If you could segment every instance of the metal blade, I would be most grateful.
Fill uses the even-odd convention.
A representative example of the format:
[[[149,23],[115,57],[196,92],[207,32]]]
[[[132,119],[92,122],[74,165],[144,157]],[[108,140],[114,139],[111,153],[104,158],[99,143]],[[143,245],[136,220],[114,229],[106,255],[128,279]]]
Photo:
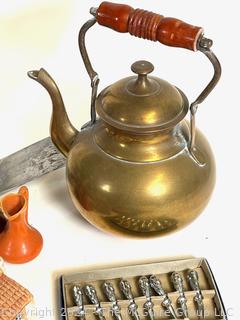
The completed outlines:
[[[172,305],[171,304],[168,308],[168,310],[173,318],[173,319],[177,319],[177,316],[174,309]]]
[[[167,297],[163,300],[162,304],[164,308],[165,307],[167,311],[173,319],[178,319],[178,318],[172,305],[171,300]]]
[[[199,319],[203,319],[205,318],[204,311],[204,305],[202,300],[197,300],[197,299],[195,300],[198,308],[198,317]]]
[[[152,308],[149,308],[148,311],[148,315],[150,320],[155,320],[154,311]]]
[[[162,305],[165,309],[166,307],[166,309],[169,314],[173,319],[177,319],[178,318],[176,314],[171,301],[167,295],[166,295],[162,303]]]
[[[48,173],[64,166],[66,162],[66,160],[63,155],[59,152],[53,144],[50,137],[48,137],[33,144],[19,151],[0,160],[0,195],[6,192],[11,189],[18,187],[34,179],[42,176]]]
[[[117,313],[118,312],[113,312],[113,314],[116,320],[123,320],[121,314]]]
[[[135,320],[140,320],[140,317],[138,311],[134,309],[129,308],[128,311],[129,309],[129,313],[133,318]]]
[[[181,307],[184,317],[184,319],[188,319],[188,310],[186,301],[179,299],[178,302]]]
[[[95,313],[99,319],[100,320],[106,320],[106,319],[102,312],[98,312],[96,311]]]

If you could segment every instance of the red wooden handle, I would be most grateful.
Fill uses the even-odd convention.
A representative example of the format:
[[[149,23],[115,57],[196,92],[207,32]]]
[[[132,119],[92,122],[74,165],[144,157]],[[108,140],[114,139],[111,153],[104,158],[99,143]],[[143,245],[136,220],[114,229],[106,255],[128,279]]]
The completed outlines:
[[[128,32],[134,36],[154,41],[158,41],[166,45],[174,47],[180,47],[196,51],[197,49],[197,43],[203,32],[203,28],[191,25],[190,25],[180,20],[173,18],[165,18],[164,16],[140,9],[135,9],[127,5],[108,2],[103,2],[99,7],[97,11],[96,18],[99,24],[110,28],[116,31],[124,33]]]

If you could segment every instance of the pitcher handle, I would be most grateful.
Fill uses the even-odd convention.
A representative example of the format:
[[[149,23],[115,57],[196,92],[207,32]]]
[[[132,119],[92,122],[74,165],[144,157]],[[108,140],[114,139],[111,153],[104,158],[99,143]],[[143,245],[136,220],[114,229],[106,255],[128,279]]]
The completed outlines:
[[[27,187],[25,186],[21,186],[19,190],[18,189],[18,194],[23,196],[24,197],[26,202],[28,202],[29,198],[29,192]]]
[[[85,39],[86,33],[96,22],[101,25],[122,33],[129,33],[134,36],[141,38],[160,42],[168,46],[185,48],[194,51],[199,51],[206,55],[212,64],[214,69],[214,76],[206,87],[197,98],[190,106],[190,131],[189,151],[193,154],[195,143],[196,121],[196,114],[199,104],[203,102],[214,88],[220,79],[221,73],[221,65],[214,53],[210,49],[213,43],[211,40],[204,37],[204,30],[200,27],[194,26],[174,18],[170,18],[148,11],[139,9],[135,9],[127,5],[108,2],[104,1],[98,8],[91,8],[90,11],[94,18],[86,22],[81,29],[79,33],[79,48],[87,71],[91,80],[92,91],[91,104],[91,121],[82,127],[84,128],[95,123],[96,119],[96,101],[99,82],[99,78],[98,74],[93,68],[86,49]]]

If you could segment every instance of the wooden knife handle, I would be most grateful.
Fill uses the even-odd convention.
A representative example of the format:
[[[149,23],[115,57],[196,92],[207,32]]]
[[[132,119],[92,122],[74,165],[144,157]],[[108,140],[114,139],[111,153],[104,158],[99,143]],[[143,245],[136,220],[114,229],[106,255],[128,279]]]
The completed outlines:
[[[158,41],[168,46],[185,48],[191,50],[196,51],[199,38],[203,35],[203,29],[200,27],[194,26],[177,19],[163,16],[155,13],[140,9],[135,9],[127,5],[108,2],[102,2],[97,11],[96,16],[97,22],[101,25],[123,33],[129,33],[132,35],[137,37],[154,41]]]

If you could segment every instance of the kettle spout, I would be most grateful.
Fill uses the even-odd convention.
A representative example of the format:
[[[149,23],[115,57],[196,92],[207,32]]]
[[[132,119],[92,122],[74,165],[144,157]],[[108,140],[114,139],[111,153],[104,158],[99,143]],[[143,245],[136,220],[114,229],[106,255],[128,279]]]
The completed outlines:
[[[64,104],[61,94],[56,84],[52,78],[43,68],[38,71],[36,70],[28,72],[28,76],[32,79],[40,83],[48,92],[51,98],[52,102],[53,112],[52,110],[51,128],[50,126],[51,137],[53,142],[60,151],[62,153],[67,157],[73,143],[75,139],[78,134],[78,130],[76,130],[69,120]]]

